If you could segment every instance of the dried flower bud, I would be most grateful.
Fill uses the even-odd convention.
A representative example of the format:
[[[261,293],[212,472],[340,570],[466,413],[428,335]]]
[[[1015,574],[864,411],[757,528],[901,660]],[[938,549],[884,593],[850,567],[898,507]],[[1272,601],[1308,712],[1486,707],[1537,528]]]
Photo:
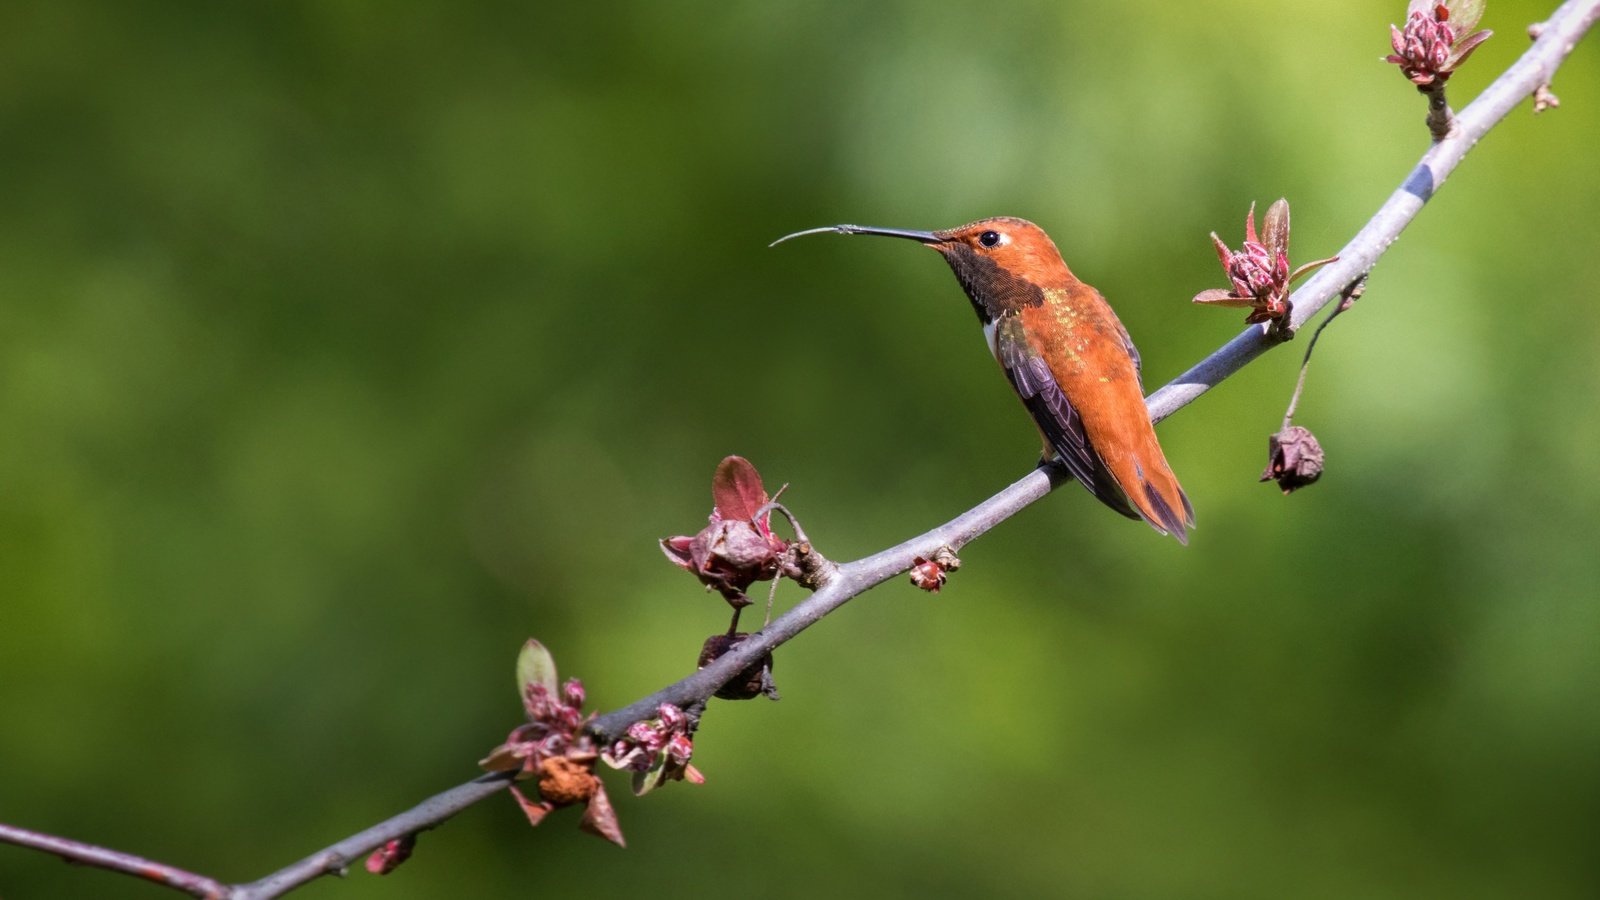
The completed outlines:
[[[586,693],[581,681],[576,678],[571,678],[563,686],[563,699],[568,706],[580,710],[586,700]]]
[[[1269,437],[1269,464],[1259,480],[1264,482],[1270,480],[1277,482],[1285,495],[1318,481],[1324,467],[1324,453],[1314,435],[1304,427],[1292,425]]]
[[[779,697],[772,677],[773,659],[772,653],[767,653],[747,667],[715,692],[715,696],[722,699],[742,700],[764,695],[776,701]],[[750,637],[748,633],[739,632],[731,635],[725,634],[713,635],[704,642],[696,668],[703,668],[722,656]]]
[[[720,592],[733,608],[739,609],[751,602],[743,591],[756,581],[770,580],[778,576],[788,544],[771,532],[769,501],[758,474],[749,462],[737,456],[729,456],[719,466],[713,478],[714,508],[707,526],[695,535],[661,539],[661,548],[670,561],[697,576],[703,584]]]
[[[539,794],[543,800],[557,808],[589,801],[600,788],[599,778],[593,774],[593,758],[589,759],[586,764],[564,756],[547,758],[540,766],[540,776],[538,784]]]

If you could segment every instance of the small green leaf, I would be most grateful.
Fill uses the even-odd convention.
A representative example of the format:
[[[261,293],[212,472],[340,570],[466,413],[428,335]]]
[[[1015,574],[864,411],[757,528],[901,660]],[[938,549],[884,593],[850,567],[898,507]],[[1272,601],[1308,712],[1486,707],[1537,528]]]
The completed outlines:
[[[1274,255],[1287,256],[1290,233],[1290,209],[1286,199],[1280,198],[1269,207],[1264,219],[1262,233],[1262,244]]]
[[[530,638],[522,648],[517,661],[517,674],[519,695],[525,694],[526,686],[533,684],[544,685],[550,697],[559,697],[556,665],[551,654],[539,641]]]
[[[1443,4],[1449,12],[1449,24],[1457,35],[1463,35],[1473,30],[1481,19],[1484,12],[1486,4],[1485,0],[1446,0]]]
[[[632,788],[635,796],[644,796],[665,783],[665,753],[658,755],[653,765],[648,770],[635,772],[632,781]]]

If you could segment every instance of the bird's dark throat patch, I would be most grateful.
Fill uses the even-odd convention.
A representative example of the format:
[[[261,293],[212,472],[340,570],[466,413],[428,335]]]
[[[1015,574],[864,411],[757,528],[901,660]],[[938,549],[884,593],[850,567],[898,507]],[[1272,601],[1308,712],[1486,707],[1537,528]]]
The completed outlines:
[[[965,244],[956,243],[946,247],[941,245],[942,254],[970,299],[981,321],[986,324],[1008,313],[1015,313],[1025,308],[1042,306],[1045,301],[1043,290],[1032,282],[1002,267],[993,259],[979,253]]]

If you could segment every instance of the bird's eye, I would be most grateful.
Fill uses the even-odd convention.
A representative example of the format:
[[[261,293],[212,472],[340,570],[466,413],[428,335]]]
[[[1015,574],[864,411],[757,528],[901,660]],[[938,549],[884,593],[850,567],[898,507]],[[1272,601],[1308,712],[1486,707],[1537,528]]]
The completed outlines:
[[[993,248],[1001,243],[1002,237],[1000,233],[996,231],[990,230],[982,233],[979,237],[979,243],[986,248]]]

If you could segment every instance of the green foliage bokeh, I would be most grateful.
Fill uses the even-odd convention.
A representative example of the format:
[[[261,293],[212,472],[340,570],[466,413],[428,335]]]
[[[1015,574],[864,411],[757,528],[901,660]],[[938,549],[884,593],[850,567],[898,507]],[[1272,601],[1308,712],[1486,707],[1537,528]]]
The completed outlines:
[[[1034,218],[1117,307],[1142,351],[1147,384],[1159,385],[1239,331],[1241,314],[1190,307],[1194,292],[1223,284],[1206,233],[1237,242],[1248,204],[1290,198],[1296,261],[1333,254],[1400,182],[1426,145],[1423,101],[1381,57],[1403,4],[1165,3],[332,3],[39,4],[9,11],[0,56],[0,820],[126,849],[229,880],[253,879],[461,780],[519,718],[511,667],[522,639],[537,635],[604,710],[685,674],[725,608],[661,558],[654,541],[703,523],[713,466],[727,452],[753,459],[829,555],[847,560],[897,542],[971,506],[1033,465],[1036,438],[984,349],[965,299],[935,256],[901,243],[822,237],[766,249],[776,235],[840,221],[930,229],[999,213]],[[634,801],[613,781],[629,851],[578,834],[573,811],[529,832],[510,800],[481,804],[429,835],[397,874],[312,885],[306,897],[603,896],[1590,897],[1600,890],[1600,560],[1595,535],[1599,505],[1600,57],[1582,45],[1554,82],[1564,106],[1536,119],[1523,106],[1482,143],[1376,270],[1365,299],[1324,336],[1299,419],[1322,437],[1330,471],[1291,499],[1256,483],[1304,342],[1268,355],[1160,429],[1200,523],[1187,550],[1065,488],[964,551],[964,567],[937,598],[895,582],[861,598],[778,654],[779,703],[715,704],[697,744],[707,782]],[[0,895],[164,897],[156,888],[0,845]],[[1513,60],[1553,4],[1494,0],[1483,24],[1498,31],[1450,85],[1458,109]]]

